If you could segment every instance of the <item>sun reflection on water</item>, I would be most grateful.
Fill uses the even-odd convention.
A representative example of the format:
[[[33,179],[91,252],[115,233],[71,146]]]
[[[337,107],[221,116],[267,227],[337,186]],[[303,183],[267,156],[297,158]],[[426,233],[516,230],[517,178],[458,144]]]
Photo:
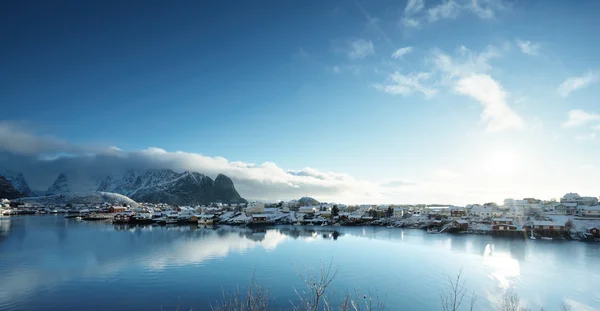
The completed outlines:
[[[483,264],[491,269],[491,277],[496,280],[501,288],[505,289],[511,286],[511,282],[520,276],[520,266],[519,261],[511,257],[510,253],[502,252],[496,252],[495,249],[494,244],[487,244],[484,251],[483,258]]]

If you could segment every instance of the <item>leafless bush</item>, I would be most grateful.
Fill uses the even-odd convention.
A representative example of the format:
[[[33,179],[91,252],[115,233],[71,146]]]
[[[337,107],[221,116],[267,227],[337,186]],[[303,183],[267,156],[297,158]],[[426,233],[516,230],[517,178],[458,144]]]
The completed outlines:
[[[445,289],[442,292],[440,296],[443,311],[458,311],[462,304],[466,294],[466,289],[465,284],[466,280],[461,280],[462,272],[462,266],[457,275],[456,279],[451,278],[448,274],[448,282]],[[469,310],[473,311],[476,299],[476,296],[473,294],[470,301],[470,306]]]
[[[331,260],[327,267],[321,262],[320,272],[317,273],[315,270],[307,269],[304,273],[298,272],[298,274],[305,284],[306,288],[300,292],[296,288],[295,290],[299,300],[298,305],[293,305],[293,310],[300,311],[318,311],[320,306],[324,299],[327,289],[338,273],[339,268],[333,269]]]
[[[569,304],[564,301],[561,303],[560,310],[561,311],[571,311],[572,309],[572,308]]]
[[[530,309],[525,308],[521,306],[519,295],[511,289],[507,289],[502,295],[502,296],[499,307],[500,307],[500,311],[529,311]]]
[[[353,293],[347,292],[342,298],[337,308],[330,303],[329,299],[325,299],[325,311],[333,311],[337,310],[342,311],[381,311],[385,310],[385,301],[381,302],[378,295],[372,295],[370,292],[361,296],[358,292]]]
[[[223,299],[216,305],[211,305],[211,311],[266,311],[268,306],[269,296],[268,288],[256,284],[255,276],[253,275],[250,284],[244,294],[239,287],[232,293],[225,293],[223,290]]]

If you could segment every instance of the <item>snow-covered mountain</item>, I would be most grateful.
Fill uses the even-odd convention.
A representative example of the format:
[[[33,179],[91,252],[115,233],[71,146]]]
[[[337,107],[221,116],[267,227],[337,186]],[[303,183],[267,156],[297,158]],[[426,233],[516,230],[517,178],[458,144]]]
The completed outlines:
[[[125,203],[131,206],[139,206],[136,202],[127,197],[120,194],[104,192],[73,192],[71,193],[65,193],[39,197],[29,197],[17,199],[16,201],[43,204],[43,205],[50,204],[101,204],[105,202],[112,204],[116,204],[120,205]]]
[[[0,172],[0,176],[1,176],[12,185],[12,187],[21,193],[22,195],[27,196],[32,194],[32,190],[29,187],[29,186],[22,173],[19,173],[13,172],[9,170],[3,170],[1,171]]]
[[[48,189],[45,194],[48,196],[65,193],[67,193],[71,192],[68,179],[66,175],[62,173],[61,173],[54,182]]]
[[[232,181],[227,176],[220,174],[214,181],[209,177],[200,173],[187,171],[182,173],[177,173],[171,170],[165,169],[154,169],[156,170],[137,171],[131,170],[121,175],[111,175],[106,177],[100,184],[97,190],[118,193],[125,195],[139,202],[165,203],[183,205],[207,204],[212,202],[233,203],[239,203],[246,202],[235,189]]]
[[[23,196],[21,192],[14,188],[12,184],[4,177],[0,175],[0,199],[14,199]]]

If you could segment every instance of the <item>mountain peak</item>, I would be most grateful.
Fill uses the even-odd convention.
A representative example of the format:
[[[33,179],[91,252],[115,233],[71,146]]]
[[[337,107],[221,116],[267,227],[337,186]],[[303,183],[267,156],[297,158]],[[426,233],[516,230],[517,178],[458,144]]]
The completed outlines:
[[[18,198],[23,196],[23,194],[14,187],[13,186],[4,176],[0,175],[0,199],[13,199]]]
[[[71,192],[70,189],[67,176],[63,173],[60,173],[56,180],[54,182],[48,189],[46,192],[46,195],[51,195],[65,193]]]
[[[28,184],[23,174],[21,173],[17,173],[9,170],[5,170],[1,172],[0,171],[0,176],[4,177],[4,179],[12,185],[12,187],[18,191],[23,195],[27,196],[32,194],[32,190],[30,189]]]

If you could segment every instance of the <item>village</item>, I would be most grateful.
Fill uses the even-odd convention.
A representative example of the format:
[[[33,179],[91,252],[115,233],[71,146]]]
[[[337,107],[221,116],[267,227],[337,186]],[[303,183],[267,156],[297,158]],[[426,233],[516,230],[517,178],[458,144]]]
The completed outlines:
[[[190,206],[172,206],[165,204],[139,203],[135,205],[105,203],[101,204],[57,204],[50,206],[33,203],[21,203],[3,199],[0,203],[0,212],[3,217],[14,215],[33,214],[37,215],[52,214],[65,214],[64,218],[72,218],[82,221],[109,221],[115,224],[132,225],[195,225],[208,228],[218,225],[245,226],[290,225],[299,226],[384,226],[390,229],[397,228],[423,229],[432,234],[450,233],[471,234],[488,234],[501,236],[548,240],[576,240],[600,242],[600,208],[597,197],[581,196],[576,193],[568,193],[558,200],[544,201],[532,198],[525,198],[521,200],[505,199],[502,206],[495,203],[476,204],[461,206],[423,205],[350,205],[330,203],[320,203],[310,198],[274,203],[253,202],[241,204],[231,204],[213,203],[208,205]]]

